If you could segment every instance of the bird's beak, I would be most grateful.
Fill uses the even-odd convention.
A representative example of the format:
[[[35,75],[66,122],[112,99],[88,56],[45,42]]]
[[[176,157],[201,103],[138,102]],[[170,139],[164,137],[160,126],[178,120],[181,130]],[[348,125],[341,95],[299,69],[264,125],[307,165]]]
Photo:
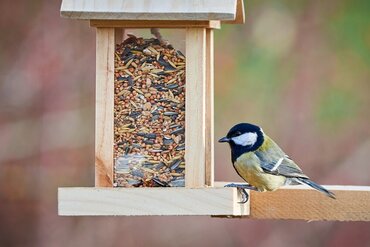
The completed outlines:
[[[217,141],[221,143],[224,142],[228,142],[231,140],[229,138],[225,137],[222,138]]]

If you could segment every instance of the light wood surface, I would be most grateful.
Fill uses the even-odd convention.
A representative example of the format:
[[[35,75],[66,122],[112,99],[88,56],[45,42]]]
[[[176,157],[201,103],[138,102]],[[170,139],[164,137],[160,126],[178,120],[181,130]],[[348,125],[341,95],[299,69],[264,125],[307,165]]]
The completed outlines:
[[[350,221],[370,221],[370,186],[323,186],[335,193],[337,199],[331,199],[320,193],[304,186],[290,186],[278,190],[274,192],[270,192],[260,193],[252,191],[251,196],[251,209],[250,218],[257,219],[297,219],[310,221],[325,220]]]
[[[237,0],[236,12],[236,16],[235,20],[225,21],[222,23],[229,24],[244,24],[245,22],[245,17],[244,4],[244,0]]]
[[[234,20],[236,16],[236,4],[237,0],[167,0],[116,0],[104,1],[82,0],[63,0],[61,7],[61,16],[63,17],[77,19],[108,19],[113,20],[117,19],[126,20]]]
[[[230,24],[244,24],[245,22],[245,17],[244,4],[244,0],[237,0],[237,2],[236,17],[233,23]]]
[[[206,176],[205,183],[209,186],[213,186],[214,182],[214,34],[212,29],[207,29],[206,32],[206,97],[206,106],[205,125],[206,147],[206,172],[205,170]]]
[[[235,188],[210,188],[198,189],[176,188],[58,188],[58,214],[67,216],[98,215],[128,215],[133,216],[138,215],[233,215],[235,216],[248,214],[249,204],[242,205],[236,202],[240,201]]]
[[[113,145],[114,131],[113,127],[114,95],[114,60],[115,38],[115,32],[114,28],[96,28],[96,90],[95,143],[95,187],[113,187]]]
[[[311,221],[325,220],[338,221],[370,221],[370,186],[324,186],[336,194],[337,199],[331,199],[305,186],[289,186],[281,188],[274,192],[252,192],[248,203],[239,205],[240,196],[235,188],[224,188],[225,182],[215,182],[215,188],[192,189],[182,188],[58,188],[58,207],[59,215],[209,215],[221,217],[235,217],[246,216],[246,219],[291,219]]]
[[[153,27],[158,28],[179,28],[198,27],[209,28],[220,29],[220,21],[213,20],[207,21],[209,20],[201,21],[186,21],[176,20],[172,21],[154,20],[90,20],[90,26],[95,27],[113,27],[136,28],[149,28]]]
[[[205,134],[205,96],[206,74],[206,29],[202,28],[188,28],[186,31],[186,83],[185,112],[185,148],[186,146],[185,159],[186,168],[185,175],[185,186],[189,188],[199,188],[205,186]]]

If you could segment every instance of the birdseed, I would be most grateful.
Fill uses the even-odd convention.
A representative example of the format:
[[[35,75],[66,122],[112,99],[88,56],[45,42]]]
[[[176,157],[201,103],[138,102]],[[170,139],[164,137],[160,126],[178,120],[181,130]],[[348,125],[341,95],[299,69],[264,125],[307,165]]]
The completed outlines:
[[[185,164],[184,160],[185,146],[185,56],[179,51],[167,44],[161,44],[159,40],[154,38],[149,39],[139,38],[131,35],[122,43],[117,45],[115,50],[114,113],[114,157],[115,161],[114,172],[114,185],[118,187],[183,187],[185,183]]]

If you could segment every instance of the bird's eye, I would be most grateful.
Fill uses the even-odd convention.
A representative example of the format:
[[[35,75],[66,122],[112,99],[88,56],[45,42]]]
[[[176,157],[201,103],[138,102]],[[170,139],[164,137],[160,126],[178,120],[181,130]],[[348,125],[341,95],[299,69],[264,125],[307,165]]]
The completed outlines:
[[[233,133],[232,136],[232,137],[236,137],[242,134],[241,133],[240,131],[237,131]]]

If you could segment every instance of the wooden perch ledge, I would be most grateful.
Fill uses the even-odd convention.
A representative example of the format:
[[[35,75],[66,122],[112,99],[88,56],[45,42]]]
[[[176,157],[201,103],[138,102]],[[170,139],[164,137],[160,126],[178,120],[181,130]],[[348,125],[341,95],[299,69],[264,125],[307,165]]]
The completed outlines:
[[[321,220],[356,221],[370,221],[370,186],[324,186],[336,194],[336,200],[327,197],[318,192],[304,186],[293,186],[285,187],[274,192],[267,192],[263,193],[255,192],[251,193],[249,202],[243,205],[238,203],[240,198],[235,188],[226,188],[222,187],[224,183],[216,183],[216,188],[201,188],[197,189],[177,188],[59,188],[58,195],[59,206],[58,204],[59,215],[71,216],[82,215],[207,215],[222,217],[244,217],[254,219],[297,219],[310,221]]]
[[[354,221],[370,221],[370,186],[324,186],[336,194],[336,199],[332,199],[316,191],[305,186],[288,186],[273,192],[260,193],[252,191],[251,195],[250,218],[257,219],[298,219],[310,221],[323,220]]]

